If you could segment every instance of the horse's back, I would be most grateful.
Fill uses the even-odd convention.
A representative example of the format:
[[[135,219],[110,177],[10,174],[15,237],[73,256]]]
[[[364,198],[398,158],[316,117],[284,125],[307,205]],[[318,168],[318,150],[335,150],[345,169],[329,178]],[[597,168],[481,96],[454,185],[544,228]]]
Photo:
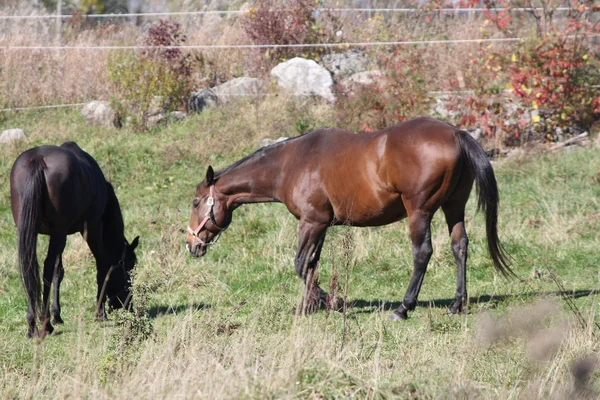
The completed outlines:
[[[74,142],[68,142],[60,146],[45,145],[30,149],[21,154],[15,162],[11,171],[11,203],[13,210],[13,216],[17,225],[21,199],[28,181],[33,173],[32,165],[41,165],[45,178],[45,189],[42,201],[43,207],[43,220],[41,233],[48,233],[53,229],[67,230],[69,234],[81,230],[82,222],[90,212],[90,208],[97,208],[96,205],[106,202],[106,192],[104,176],[95,161]]]
[[[404,218],[406,214],[405,200],[426,192],[432,196],[439,191],[434,201],[439,202],[452,185],[460,152],[455,140],[456,128],[435,119],[419,118],[374,133],[358,135],[347,131],[333,128],[320,129],[307,135],[305,139],[295,143],[292,158],[297,169],[293,175],[296,187],[294,203],[305,203],[307,196],[314,208],[329,210],[330,217],[339,222],[360,225],[382,225]],[[296,214],[303,215],[299,209]]]

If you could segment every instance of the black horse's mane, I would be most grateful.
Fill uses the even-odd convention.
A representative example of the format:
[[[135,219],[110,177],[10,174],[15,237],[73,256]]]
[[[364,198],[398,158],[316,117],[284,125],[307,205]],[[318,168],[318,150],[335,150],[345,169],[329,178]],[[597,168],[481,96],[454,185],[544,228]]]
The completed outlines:
[[[215,173],[216,178],[237,168],[241,166],[247,162],[253,159],[264,155],[271,150],[279,147],[286,143],[294,140],[303,136],[304,135],[293,137],[261,148],[237,161],[225,168],[220,170]]]

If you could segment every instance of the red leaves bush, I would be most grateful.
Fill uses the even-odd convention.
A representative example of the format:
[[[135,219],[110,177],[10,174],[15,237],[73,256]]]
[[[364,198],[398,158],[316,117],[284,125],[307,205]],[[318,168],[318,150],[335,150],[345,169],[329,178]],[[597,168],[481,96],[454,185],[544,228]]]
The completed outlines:
[[[316,28],[315,16],[318,3],[313,0],[291,0],[287,1],[269,0],[255,0],[249,11],[241,20],[242,25],[246,34],[253,44],[260,45],[274,44],[279,45],[289,45],[319,42],[319,32]],[[298,56],[303,52],[304,48],[271,48],[265,51],[261,51],[261,55],[266,58],[265,62],[269,67],[288,58]]]
[[[377,81],[370,84],[361,84],[347,85],[337,84],[334,89],[337,98],[336,109],[336,114],[339,126],[355,131],[372,132],[399,123],[411,118],[429,114],[429,106],[432,101],[420,72],[427,64],[424,52],[420,50],[396,47],[390,54],[381,53],[378,57],[378,63],[382,75]]]

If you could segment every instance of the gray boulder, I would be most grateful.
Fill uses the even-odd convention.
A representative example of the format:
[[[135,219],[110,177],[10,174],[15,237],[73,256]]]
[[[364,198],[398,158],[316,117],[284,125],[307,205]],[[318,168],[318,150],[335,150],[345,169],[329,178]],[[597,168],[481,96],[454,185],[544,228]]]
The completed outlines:
[[[183,112],[179,111],[174,111],[169,113],[168,114],[167,116],[169,120],[170,120],[178,122],[184,120],[186,117],[187,119],[187,114]]]
[[[271,74],[275,79],[279,87],[283,88],[291,92],[295,96],[300,97],[319,96],[331,102],[336,101],[331,89],[333,82],[330,72],[312,60],[297,57],[276,66],[271,70]]]
[[[350,50],[343,53],[334,53],[326,55],[322,57],[322,65],[336,77],[342,78],[351,76],[351,75],[362,72],[367,71],[369,63],[367,58],[365,56],[363,51],[356,49]]]
[[[261,94],[262,90],[262,83],[260,79],[248,77],[240,77],[231,80],[221,85],[212,88],[213,92],[217,95],[218,102],[224,104],[236,99],[244,97],[257,96]]]
[[[188,100],[188,106],[189,110],[196,112],[202,112],[203,110],[213,108],[217,106],[218,99],[217,95],[213,90],[208,88],[205,88],[191,94]]]
[[[16,128],[14,129],[10,129],[2,131],[0,135],[0,143],[5,143],[14,142],[25,139],[25,135],[23,129],[20,129]]]
[[[104,101],[93,101],[84,105],[82,112],[88,123],[98,124],[103,126],[110,127],[119,127],[119,124],[116,112],[111,108],[109,103]]]
[[[154,115],[148,117],[146,121],[146,126],[149,127],[153,127],[163,123],[167,123],[167,117],[165,113],[161,112]]]

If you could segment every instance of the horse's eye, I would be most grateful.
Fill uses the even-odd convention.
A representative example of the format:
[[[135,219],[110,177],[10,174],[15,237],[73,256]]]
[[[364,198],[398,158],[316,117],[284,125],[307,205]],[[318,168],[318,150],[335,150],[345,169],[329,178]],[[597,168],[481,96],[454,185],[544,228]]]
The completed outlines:
[[[193,202],[193,206],[194,208],[198,208],[200,203],[200,199],[198,198],[194,198]]]

